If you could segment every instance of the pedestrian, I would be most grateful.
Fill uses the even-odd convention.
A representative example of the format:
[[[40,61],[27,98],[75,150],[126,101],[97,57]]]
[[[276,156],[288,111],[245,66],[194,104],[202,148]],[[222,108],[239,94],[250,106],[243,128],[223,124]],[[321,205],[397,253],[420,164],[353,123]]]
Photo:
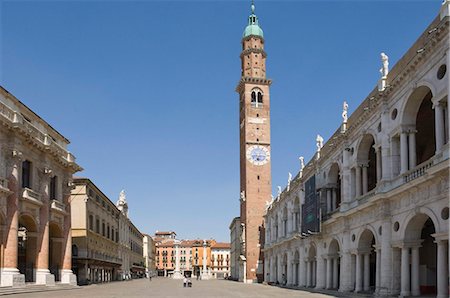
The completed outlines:
[[[152,279],[152,277],[149,273],[149,281],[153,280]]]
[[[183,280],[183,287],[186,287],[187,285],[187,280],[186,275]]]

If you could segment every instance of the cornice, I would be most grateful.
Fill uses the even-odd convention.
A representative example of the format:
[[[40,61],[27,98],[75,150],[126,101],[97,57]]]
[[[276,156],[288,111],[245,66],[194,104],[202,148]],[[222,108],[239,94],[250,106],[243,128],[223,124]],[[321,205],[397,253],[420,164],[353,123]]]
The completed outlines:
[[[267,57],[267,53],[262,49],[258,48],[250,48],[243,50],[240,55],[241,60],[243,57],[243,56],[247,55],[251,53],[255,53],[262,54],[263,56],[263,58],[265,58]]]
[[[261,78],[247,77],[242,77],[238,84],[236,88],[236,92],[240,94],[243,90],[245,84],[254,84],[265,85],[269,86],[272,84],[272,80],[270,79]]]

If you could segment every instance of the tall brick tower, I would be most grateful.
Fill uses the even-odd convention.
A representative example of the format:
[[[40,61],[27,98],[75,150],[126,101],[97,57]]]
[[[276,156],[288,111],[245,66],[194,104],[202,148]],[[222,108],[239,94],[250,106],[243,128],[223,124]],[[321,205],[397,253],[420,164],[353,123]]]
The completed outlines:
[[[258,22],[258,18],[255,14],[255,7],[252,1],[250,16],[242,38],[241,68],[242,66],[241,78],[236,90],[239,94],[240,104],[240,187],[241,191],[240,210],[240,215],[242,230],[241,240],[243,244],[241,252],[241,262],[245,263],[244,269],[246,282],[263,282],[264,272],[262,248],[264,243],[264,228],[263,215],[265,211],[265,202],[270,200],[271,192],[270,136],[270,102],[269,89],[272,81],[266,78],[266,53],[264,49],[264,41],[263,32]]]

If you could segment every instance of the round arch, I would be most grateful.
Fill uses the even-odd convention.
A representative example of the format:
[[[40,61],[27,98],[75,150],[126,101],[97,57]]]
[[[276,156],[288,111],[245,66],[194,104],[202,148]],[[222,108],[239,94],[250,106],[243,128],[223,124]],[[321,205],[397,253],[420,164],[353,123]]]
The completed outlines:
[[[416,122],[416,116],[419,110],[421,104],[423,100],[427,95],[429,93],[431,93],[431,99],[436,92],[431,91],[435,89],[430,83],[426,82],[421,82],[423,83],[411,91],[403,105],[400,110],[402,113],[400,116],[402,126],[403,125],[415,126]]]
[[[430,208],[424,207],[420,207],[417,211],[413,211],[408,214],[402,222],[402,230],[401,234],[403,239],[408,240],[420,239],[420,232],[424,223],[425,223],[428,218],[433,222],[435,228],[437,233],[441,231],[440,224],[438,217]]]
[[[378,236],[375,229],[372,225],[368,224],[360,228],[360,229],[357,235],[358,235],[355,242],[358,248],[361,240],[361,237],[364,237],[368,235],[367,234],[363,235],[365,232],[370,231],[373,236],[375,243],[376,246],[377,244],[378,246],[379,242]],[[368,239],[365,239],[363,238],[363,241]]]

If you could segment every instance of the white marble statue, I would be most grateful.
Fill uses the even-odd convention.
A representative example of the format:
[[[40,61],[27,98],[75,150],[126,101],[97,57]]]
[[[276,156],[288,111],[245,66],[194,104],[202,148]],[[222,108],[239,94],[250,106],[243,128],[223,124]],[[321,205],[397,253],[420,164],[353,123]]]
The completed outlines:
[[[241,201],[245,202],[246,200],[245,195],[245,191],[243,191],[240,193],[240,197]]]
[[[323,147],[323,143],[324,141],[323,137],[318,134],[316,138],[316,142],[317,150],[319,153],[322,147]]]
[[[305,157],[301,156],[299,157],[300,163],[300,170],[302,171],[304,168],[305,167],[304,158]]]
[[[291,182],[292,180],[292,175],[289,171],[288,176],[287,189],[289,192]]]
[[[386,78],[389,72],[389,58],[385,53],[381,53],[382,69],[381,67],[380,71],[382,78]]]
[[[347,123],[348,117],[348,104],[345,100],[343,103],[343,109],[342,113],[343,123]]]
[[[282,190],[281,186],[277,186],[278,190],[277,198],[278,197],[279,198],[281,194]]]

